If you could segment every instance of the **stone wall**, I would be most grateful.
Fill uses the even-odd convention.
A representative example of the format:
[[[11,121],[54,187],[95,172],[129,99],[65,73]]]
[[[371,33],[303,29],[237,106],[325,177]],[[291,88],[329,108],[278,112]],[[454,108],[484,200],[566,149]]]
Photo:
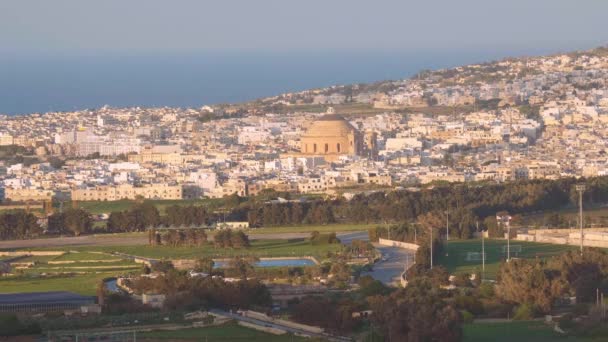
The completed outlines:
[[[419,247],[419,246],[415,244],[398,241],[391,240],[380,238],[379,240],[379,244],[382,245],[387,246],[396,247],[413,250],[416,251]]]

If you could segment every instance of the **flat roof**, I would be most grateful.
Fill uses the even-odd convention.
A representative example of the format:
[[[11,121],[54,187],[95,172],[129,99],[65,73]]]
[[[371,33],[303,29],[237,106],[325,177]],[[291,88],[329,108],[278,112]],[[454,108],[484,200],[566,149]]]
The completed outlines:
[[[0,294],[0,305],[14,305],[49,304],[72,303],[89,303],[94,302],[94,296],[84,296],[76,293],[64,291],[51,291],[49,292],[14,293],[6,294]]]

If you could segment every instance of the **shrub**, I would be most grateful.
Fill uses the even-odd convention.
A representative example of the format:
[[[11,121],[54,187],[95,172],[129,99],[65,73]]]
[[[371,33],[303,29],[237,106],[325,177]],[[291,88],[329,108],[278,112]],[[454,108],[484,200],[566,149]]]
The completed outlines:
[[[466,310],[462,310],[461,312],[463,320],[463,323],[473,323],[474,315]]]
[[[530,304],[523,304],[516,308],[515,314],[513,318],[515,320],[531,320],[534,316],[533,310]]]

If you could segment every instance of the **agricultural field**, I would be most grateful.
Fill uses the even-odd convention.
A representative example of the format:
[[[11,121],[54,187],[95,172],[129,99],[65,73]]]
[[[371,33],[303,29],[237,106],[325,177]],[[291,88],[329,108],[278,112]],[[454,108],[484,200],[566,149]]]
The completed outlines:
[[[446,256],[445,245],[443,254],[439,259],[439,264],[446,267],[450,273],[473,273],[482,271],[482,262],[481,257],[482,239],[476,239],[472,240],[467,240],[449,241]],[[576,246],[550,244],[519,241],[511,241],[511,258],[545,258],[561,254],[570,250],[577,250]],[[506,259],[506,251],[507,241],[503,240],[485,239],[485,279],[495,279],[500,263]]]
[[[20,259],[13,264],[16,275],[0,278],[0,291],[4,293],[50,291],[70,291],[86,295],[94,295],[98,284],[102,279],[141,270],[141,265],[127,259],[106,254],[83,252],[68,252],[62,255],[54,256],[30,256]]]
[[[77,274],[69,275],[69,274],[53,276],[38,276],[30,274],[0,278],[0,288],[2,293],[38,292],[53,291],[67,291],[77,293],[83,295],[90,295],[92,296],[96,294],[96,289],[100,281],[106,278],[116,276],[116,272],[102,273],[94,273],[90,272],[83,274]]]
[[[157,341],[161,340],[172,341],[176,340],[185,341],[245,341],[274,342],[308,341],[308,339],[287,334],[283,335],[275,335],[240,326],[235,323],[229,323],[219,326],[187,329],[172,331],[155,331],[138,334],[138,340],[145,341]]]
[[[464,342],[483,342],[487,341],[500,342],[525,341],[543,342],[564,341],[580,341],[584,342],[601,341],[602,339],[583,338],[576,336],[564,336],[552,330],[552,328],[541,321],[510,321],[512,322],[488,323],[476,323],[464,325]]]

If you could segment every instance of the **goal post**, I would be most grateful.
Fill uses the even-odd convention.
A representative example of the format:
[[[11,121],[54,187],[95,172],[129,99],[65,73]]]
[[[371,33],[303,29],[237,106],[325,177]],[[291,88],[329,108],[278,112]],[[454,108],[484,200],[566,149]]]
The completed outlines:
[[[482,259],[482,254],[481,252],[467,252],[465,259],[467,261],[481,261]],[[484,254],[485,254],[485,258],[487,261],[487,253],[482,253]]]

